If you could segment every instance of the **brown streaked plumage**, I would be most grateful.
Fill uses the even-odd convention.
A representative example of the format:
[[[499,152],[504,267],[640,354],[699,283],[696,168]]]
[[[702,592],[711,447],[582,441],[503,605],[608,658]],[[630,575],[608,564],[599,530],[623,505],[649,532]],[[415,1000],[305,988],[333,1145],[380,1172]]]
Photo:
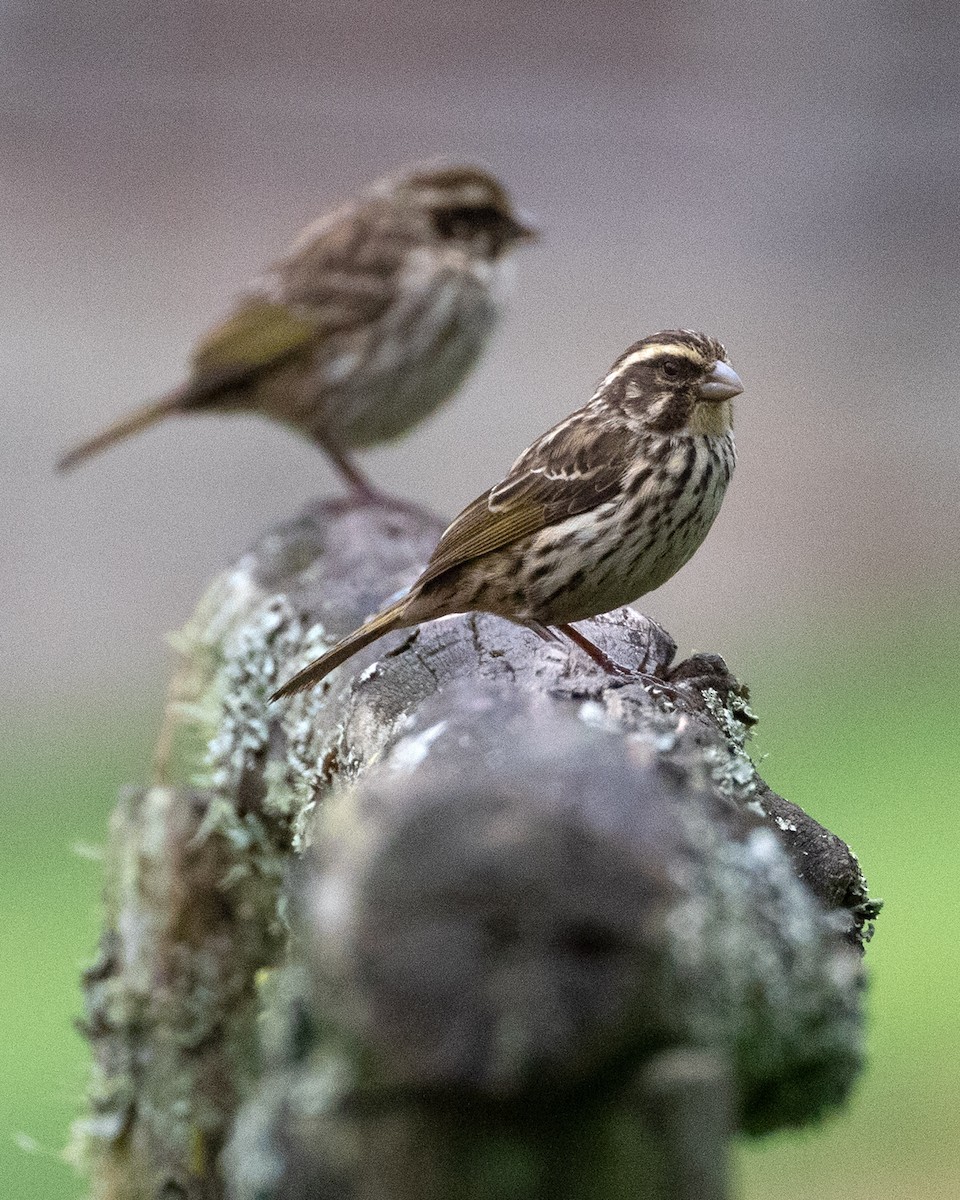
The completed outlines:
[[[194,347],[187,381],[167,395],[147,405],[65,454],[57,464],[63,470],[167,416],[209,412],[253,411],[281,421],[319,443],[355,489],[373,494],[348,452],[402,435],[456,392],[482,352],[500,315],[502,266],[511,249],[534,233],[520,221],[503,186],[483,168],[468,165],[417,168],[379,181],[369,191],[318,220],[301,234],[286,256],[250,285],[228,316]]]
[[[283,685],[274,699],[311,686],[365,645],[388,632],[452,613],[476,610],[496,613],[552,639],[555,630],[572,640],[608,671],[622,670],[570,624],[634,601],[665,582],[685,564],[702,542],[716,516],[735,465],[731,401],[743,388],[719,341],[685,329],[655,333],[630,347],[615,363],[588,404],[548,431],[516,460],[505,479],[476,499],[449,525],[425,569],[406,596],[379,613]]]

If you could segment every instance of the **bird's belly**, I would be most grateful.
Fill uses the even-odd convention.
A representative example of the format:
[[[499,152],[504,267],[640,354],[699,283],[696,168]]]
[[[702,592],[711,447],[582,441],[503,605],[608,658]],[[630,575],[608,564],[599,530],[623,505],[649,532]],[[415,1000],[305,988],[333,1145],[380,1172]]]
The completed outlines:
[[[486,342],[489,330],[478,331],[475,325],[452,324],[442,340],[434,344],[428,353],[377,372],[366,387],[353,387],[332,398],[337,410],[334,424],[340,430],[343,444],[353,447],[364,447],[399,437],[430,415],[458,390],[473,367]]]
[[[535,548],[530,558],[531,567],[524,572],[522,616],[552,625],[585,619],[630,603],[665,583],[686,563],[702,543],[720,508],[721,491],[700,498],[694,505],[676,507],[653,526],[603,518],[601,509],[589,523],[581,517],[572,518],[552,530],[554,572],[537,576],[538,558],[545,558],[543,547]]]
[[[381,329],[349,369],[340,371],[341,379],[332,378],[324,407],[327,426],[345,447],[363,447],[400,436],[436,410],[460,387],[487,343],[497,321],[498,307],[491,295],[474,284],[457,280],[418,305],[398,314],[390,328]]]

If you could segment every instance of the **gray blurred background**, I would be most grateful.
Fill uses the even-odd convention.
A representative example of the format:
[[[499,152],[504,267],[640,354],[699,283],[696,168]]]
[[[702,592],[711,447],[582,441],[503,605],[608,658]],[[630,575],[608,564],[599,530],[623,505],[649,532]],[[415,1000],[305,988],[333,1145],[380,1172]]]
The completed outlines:
[[[451,406],[405,441],[365,456],[365,467],[380,484],[451,515],[500,473],[533,436],[585,401],[613,358],[633,339],[663,325],[697,326],[723,337],[747,386],[736,415],[741,467],[713,534],[682,575],[643,604],[689,647],[714,648],[735,658],[798,620],[819,623],[839,609],[867,621],[875,603],[950,586],[960,560],[957,514],[960,129],[956,5],[707,3],[558,5],[474,3],[310,4],[290,0],[152,4],[103,0],[97,4],[6,3],[3,10],[3,315],[2,561],[6,687],[19,696],[159,695],[168,662],[163,635],[186,618],[206,581],[264,529],[314,495],[339,487],[322,458],[291,434],[248,417],[171,421],[61,479],[51,472],[58,451],[179,379],[191,341],[225,310],[234,291],[316,214],[391,166],[438,154],[490,164],[543,226],[545,240],[521,255],[511,315],[481,369]]]
[[[86,1085],[87,1054],[70,1021],[78,1013],[77,977],[97,938],[101,867],[69,851],[96,856],[118,785],[145,780],[171,657],[164,636],[184,622],[213,574],[311,497],[340,489],[322,457],[291,434],[247,417],[170,421],[62,478],[52,472],[59,452],[179,380],[191,344],[306,221],[386,170],[418,158],[479,159],[500,173],[546,234],[519,258],[513,309],[489,356],[459,397],[424,429],[363,459],[374,481],[450,515],[497,478],[528,441],[583,402],[625,345],[660,326],[698,326],[723,338],[748,389],[738,403],[739,472],[708,542],[673,582],[641,603],[690,649],[718,650],[750,685],[761,721],[752,751],[768,781],[853,843],[885,908],[867,958],[870,980],[869,1073],[848,1112],[815,1135],[765,1140],[738,1159],[745,1200],[938,1200],[960,1194],[960,1043],[956,1019],[960,741],[955,733],[960,634],[958,494],[960,341],[960,22],[956,5],[817,0],[788,4],[675,0],[668,4],[321,3],[281,0],[61,3],[0,0],[0,360],[3,364],[0,505],[4,747],[0,852],[0,1027],[17,1032],[0,1040],[0,1177],[19,1200],[60,1200],[83,1193],[58,1156]]]

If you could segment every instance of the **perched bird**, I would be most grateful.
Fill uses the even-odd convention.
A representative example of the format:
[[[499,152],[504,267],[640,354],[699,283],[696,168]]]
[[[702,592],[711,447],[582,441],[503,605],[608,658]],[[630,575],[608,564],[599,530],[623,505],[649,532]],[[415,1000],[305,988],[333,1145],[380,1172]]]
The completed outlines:
[[[511,250],[536,234],[517,214],[502,184],[478,166],[446,166],[415,169],[379,180],[365,194],[326,215],[304,231],[285,256],[241,294],[229,316],[196,345],[185,383],[62,456],[58,465],[65,470],[110,445],[170,415],[251,410],[288,424],[318,443],[357,491],[375,494],[348,452],[399,436],[435,410],[456,391],[484,349],[500,314],[503,266]]]
[[[721,343],[710,336],[683,330],[657,332],[632,345],[613,365],[590,402],[543,435],[517,459],[504,479],[471,503],[447,528],[423,572],[405,596],[383,610],[280,687],[273,699],[310,687],[368,643],[386,633],[438,617],[472,610],[491,612],[528,627],[550,641],[563,634],[611,674],[636,674],[617,664],[571,624],[634,601],[672,577],[696,551],[716,517],[735,465],[731,400],[744,389]]]

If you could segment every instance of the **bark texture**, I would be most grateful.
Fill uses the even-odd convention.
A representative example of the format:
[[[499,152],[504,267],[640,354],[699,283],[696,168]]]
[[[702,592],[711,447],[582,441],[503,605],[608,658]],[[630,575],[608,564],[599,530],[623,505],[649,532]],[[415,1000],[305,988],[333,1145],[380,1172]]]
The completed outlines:
[[[442,530],[435,518],[419,510],[327,501],[274,531],[215,582],[178,641],[183,663],[173,683],[155,786],[122,798],[114,818],[101,960],[86,974],[87,1023],[96,1065],[90,1112],[81,1129],[98,1199],[233,1197],[239,1200],[496,1198],[725,1197],[725,1152],[732,1135],[810,1122],[845,1099],[862,1064],[862,949],[877,910],[850,849],[761,781],[743,746],[753,721],[746,694],[718,657],[703,654],[674,665],[675,644],[660,627],[627,609],[582,626],[612,655],[664,680],[662,695],[604,676],[586,659],[489,615],[458,616],[383,638],[308,693],[271,707],[266,698],[278,684],[413,580]]]

